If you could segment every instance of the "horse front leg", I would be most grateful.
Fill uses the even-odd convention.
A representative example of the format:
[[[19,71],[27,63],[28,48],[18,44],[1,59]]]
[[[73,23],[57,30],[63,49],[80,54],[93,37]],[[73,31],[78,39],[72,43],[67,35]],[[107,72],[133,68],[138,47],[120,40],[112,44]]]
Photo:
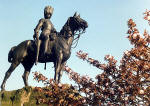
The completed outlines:
[[[58,75],[60,71],[61,67],[61,64],[63,56],[62,51],[60,51],[59,54],[58,59],[57,57],[55,64],[54,62],[55,70],[55,74],[54,79],[56,83],[59,83],[58,78],[59,80],[58,76],[60,75]]]
[[[59,62],[56,63],[55,72],[54,79],[56,83],[60,83],[58,81],[58,77],[59,75],[58,74],[60,69],[61,63]]]
[[[61,82],[61,78],[66,64],[66,62],[63,62],[61,65],[60,72],[59,70],[58,76],[59,74],[58,79],[59,84]]]

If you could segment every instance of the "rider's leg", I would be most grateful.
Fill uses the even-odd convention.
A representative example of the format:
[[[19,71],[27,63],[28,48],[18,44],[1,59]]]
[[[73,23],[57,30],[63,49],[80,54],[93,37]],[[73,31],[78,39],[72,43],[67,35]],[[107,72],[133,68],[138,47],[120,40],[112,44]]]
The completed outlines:
[[[43,41],[42,48],[42,55],[46,56],[48,49],[48,47],[49,35],[43,35],[43,38],[42,43]]]
[[[44,55],[48,54],[47,53],[48,48],[48,44],[49,38],[45,40],[44,44],[45,48],[44,49]]]

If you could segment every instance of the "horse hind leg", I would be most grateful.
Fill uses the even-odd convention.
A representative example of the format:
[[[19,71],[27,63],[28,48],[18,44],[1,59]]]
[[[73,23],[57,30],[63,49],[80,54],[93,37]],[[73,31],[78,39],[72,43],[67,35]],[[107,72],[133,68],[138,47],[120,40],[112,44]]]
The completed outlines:
[[[32,63],[31,59],[29,63],[29,61],[23,62],[22,63],[24,67],[25,70],[23,75],[22,76],[24,83],[25,86],[29,86],[28,81],[28,77],[30,73],[31,69],[34,64],[34,60]]]
[[[7,80],[10,76],[11,74],[20,63],[18,62],[13,62],[6,73],[5,72],[5,76],[1,86],[1,89],[2,91],[5,90],[5,85]]]
[[[24,83],[25,86],[28,86],[28,78],[30,71],[26,70],[25,70],[23,75],[22,76]]]

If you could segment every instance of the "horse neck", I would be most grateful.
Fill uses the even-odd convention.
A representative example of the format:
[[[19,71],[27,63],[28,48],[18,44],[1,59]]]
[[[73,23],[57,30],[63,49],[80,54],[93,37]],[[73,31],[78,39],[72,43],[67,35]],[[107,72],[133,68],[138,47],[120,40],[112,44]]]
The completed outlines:
[[[66,39],[68,46],[71,46],[74,38],[73,37],[72,35],[71,37],[70,37],[67,39]]]
[[[75,31],[72,31],[70,27],[65,25],[64,26],[60,32],[61,37],[65,40],[69,47],[70,46],[71,46],[74,39],[74,34],[73,36],[74,32]],[[69,36],[69,34],[70,34],[70,35]]]
[[[64,43],[68,45],[68,47],[71,47],[72,43],[74,39],[74,37],[72,36],[68,37],[64,37],[69,35],[66,34],[65,35],[61,35],[60,38]]]

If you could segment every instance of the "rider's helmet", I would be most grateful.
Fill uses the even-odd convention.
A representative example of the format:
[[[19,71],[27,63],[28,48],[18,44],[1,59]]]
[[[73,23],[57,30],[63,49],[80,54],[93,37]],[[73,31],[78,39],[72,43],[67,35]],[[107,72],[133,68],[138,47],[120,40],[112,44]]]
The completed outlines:
[[[53,12],[54,9],[50,6],[46,6],[44,10],[44,17],[46,18],[50,18],[52,16]]]

